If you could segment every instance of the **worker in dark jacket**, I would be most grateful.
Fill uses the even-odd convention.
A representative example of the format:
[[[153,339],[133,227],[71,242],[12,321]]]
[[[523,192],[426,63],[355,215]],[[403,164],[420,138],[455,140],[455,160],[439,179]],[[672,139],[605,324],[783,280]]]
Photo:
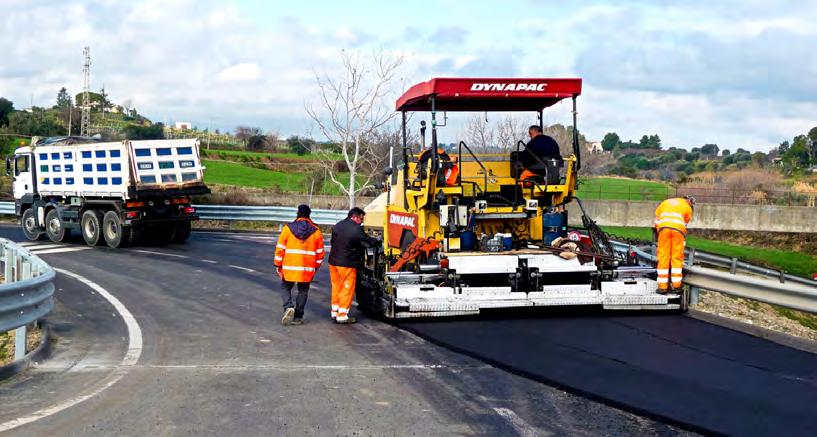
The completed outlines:
[[[339,222],[333,227],[331,237],[331,250],[329,256],[329,265],[332,293],[332,303],[331,316],[338,324],[348,324],[357,323],[355,318],[348,316],[354,296],[358,269],[362,267],[364,259],[364,249],[377,245],[377,240],[370,237],[363,231],[362,224],[366,213],[362,209],[355,207],[350,210],[346,219]]]
[[[525,169],[520,176],[520,180],[523,180],[543,175],[542,163],[550,159],[556,159],[560,164],[562,160],[558,143],[550,136],[543,134],[541,127],[537,125],[529,126],[529,133],[530,141],[526,144],[525,149],[520,154],[519,158]],[[535,171],[531,169],[539,168]]]

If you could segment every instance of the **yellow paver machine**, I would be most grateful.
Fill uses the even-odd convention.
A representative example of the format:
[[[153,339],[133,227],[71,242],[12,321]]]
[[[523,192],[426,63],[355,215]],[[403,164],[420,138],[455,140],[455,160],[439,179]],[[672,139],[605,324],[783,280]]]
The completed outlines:
[[[383,245],[368,251],[365,267],[359,274],[357,300],[361,307],[390,318],[470,315],[485,309],[542,306],[597,305],[607,309],[686,309],[686,296],[657,294],[654,268],[639,265],[632,254],[615,251],[609,239],[590,217],[583,213],[581,226],[568,227],[566,204],[577,199],[575,195],[581,158],[576,120],[576,101],[581,92],[581,79],[438,78],[415,85],[397,100],[396,108],[403,116],[402,167],[396,172],[388,171],[388,180],[382,194],[366,208],[365,228],[382,234]],[[571,156],[539,157],[527,168],[537,175],[523,180],[522,154],[526,144],[520,140],[509,153],[476,155],[463,140],[453,149],[444,150],[437,144],[438,112],[529,112],[541,126],[544,110],[564,99],[572,99],[573,133]],[[430,112],[430,145],[413,151],[406,139],[409,112]],[[426,125],[421,121],[421,144],[425,144]]]

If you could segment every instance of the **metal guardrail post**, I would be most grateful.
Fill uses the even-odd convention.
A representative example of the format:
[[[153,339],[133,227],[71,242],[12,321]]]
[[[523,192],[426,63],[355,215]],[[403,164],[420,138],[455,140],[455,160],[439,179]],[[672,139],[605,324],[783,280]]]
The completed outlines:
[[[694,286],[690,286],[690,305],[696,305],[699,301],[700,289]],[[690,252],[688,258],[688,267],[694,266],[695,260],[695,255],[696,251],[694,248],[690,248]]]
[[[736,275],[737,267],[737,262],[738,262],[737,258],[733,258],[735,257],[731,258],[730,273],[734,275],[735,273]]]

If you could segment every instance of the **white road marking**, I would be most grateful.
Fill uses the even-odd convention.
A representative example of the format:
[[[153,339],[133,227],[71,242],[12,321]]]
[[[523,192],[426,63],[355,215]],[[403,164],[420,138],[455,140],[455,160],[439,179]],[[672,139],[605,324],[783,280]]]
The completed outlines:
[[[125,376],[129,369],[136,365],[141,355],[143,346],[141,329],[133,315],[118,299],[102,287],[82,276],[66,270],[55,268],[57,272],[76,279],[98,293],[110,303],[111,303],[122,318],[126,325],[129,339],[127,351],[119,366],[104,381],[100,386],[86,393],[63,401],[55,405],[41,409],[31,414],[5,422],[0,424],[0,432],[7,431],[55,414],[72,407],[86,400],[96,396],[115,384]]]
[[[540,435],[539,431],[526,422],[513,411],[506,408],[492,408],[495,412],[509,422],[512,427],[523,437],[535,437]]]
[[[242,270],[253,273],[257,272],[256,271],[252,269],[240,266],[229,264],[231,265],[227,265],[230,267]]]
[[[29,248],[30,253],[37,255],[53,254],[71,252],[82,251],[92,249],[89,247],[64,247],[60,248],[40,250],[39,248]]]
[[[206,263],[217,264],[218,262],[214,260],[204,259],[199,260]]]
[[[53,248],[62,247],[66,247],[66,245],[62,244],[55,244],[43,243],[31,242],[29,244],[21,245],[29,250]]]
[[[182,255],[174,254],[159,252],[144,250],[136,250],[136,252],[144,253],[149,254],[165,256],[171,257],[182,258],[188,258],[188,256]]]
[[[29,246],[42,244],[41,242],[35,241],[26,241],[22,242],[18,242],[15,244],[18,244],[20,246],[25,247]]]

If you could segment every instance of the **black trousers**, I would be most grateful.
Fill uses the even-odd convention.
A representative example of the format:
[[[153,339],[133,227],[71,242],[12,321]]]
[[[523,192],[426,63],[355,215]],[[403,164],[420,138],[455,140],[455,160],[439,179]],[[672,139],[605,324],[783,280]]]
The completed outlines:
[[[295,307],[295,318],[302,318],[304,314],[304,311],[308,296],[308,292],[310,287],[310,282],[297,283],[298,292],[295,300],[295,304],[293,306],[292,294],[292,290],[296,284],[295,282],[286,281],[282,280],[281,284],[281,288],[283,295],[283,305],[284,309]]]

